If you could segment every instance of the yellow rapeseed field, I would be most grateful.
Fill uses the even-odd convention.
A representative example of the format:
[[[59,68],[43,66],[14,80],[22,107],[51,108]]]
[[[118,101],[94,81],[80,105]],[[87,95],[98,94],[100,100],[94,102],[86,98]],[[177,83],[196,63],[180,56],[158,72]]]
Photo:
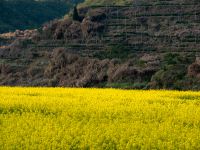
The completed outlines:
[[[37,150],[52,149],[92,149],[96,150],[100,149],[104,150],[121,149],[119,150],[132,149],[184,149],[196,150],[200,149],[200,92],[156,91],[123,90],[111,89],[93,89],[53,88],[40,88],[0,87],[0,149],[4,150],[15,149],[33,149]]]

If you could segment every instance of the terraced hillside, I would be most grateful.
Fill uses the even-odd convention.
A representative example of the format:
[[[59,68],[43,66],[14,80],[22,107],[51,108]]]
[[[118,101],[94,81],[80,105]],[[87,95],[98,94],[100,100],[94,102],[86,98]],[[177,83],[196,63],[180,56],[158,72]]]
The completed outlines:
[[[26,70],[23,74],[17,73],[21,80],[16,80],[17,77],[13,76],[13,71],[10,71],[10,77],[2,75],[1,84],[22,85],[67,86],[113,86],[129,88],[164,88],[187,89],[198,89],[200,84],[200,60],[199,62],[200,42],[200,2],[195,0],[191,1],[184,0],[180,1],[143,1],[120,5],[100,4],[87,7],[80,7],[78,10],[78,20],[74,19],[70,15],[62,20],[53,21],[38,30],[38,34],[31,39],[19,39],[7,47],[0,50],[2,64],[4,64],[18,72],[21,67],[21,71]],[[27,74],[29,74],[29,78],[26,78]]]
[[[135,5],[137,4],[122,6],[108,6],[104,5],[92,6],[86,11],[89,13],[81,23],[77,22],[73,22],[73,25],[78,27],[82,31],[72,31],[71,35],[67,35],[67,31],[61,35],[63,33],[58,33],[59,27],[55,31],[52,36],[42,41],[36,46],[43,47],[61,47],[64,42],[65,46],[66,47],[78,49],[94,50],[95,45],[95,49],[106,50],[108,46],[117,45],[123,47],[130,52],[148,52],[155,51],[160,53],[163,52],[199,52],[200,32],[200,27],[199,25],[200,21],[199,2],[182,3],[162,2],[158,2],[154,3],[146,3]],[[82,29],[90,23],[92,29]]]

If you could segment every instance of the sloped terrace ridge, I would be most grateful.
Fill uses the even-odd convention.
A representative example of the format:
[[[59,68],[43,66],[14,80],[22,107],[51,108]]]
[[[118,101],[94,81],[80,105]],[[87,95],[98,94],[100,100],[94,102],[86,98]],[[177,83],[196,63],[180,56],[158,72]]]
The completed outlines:
[[[140,52],[155,52],[159,53],[166,52],[195,52],[198,54],[200,50],[200,2],[196,1],[187,2],[183,3],[174,3],[170,1],[162,1],[158,2],[149,2],[137,4],[121,6],[111,6],[107,5],[95,6],[90,6],[87,10],[87,15],[84,16],[83,22],[76,24],[80,26],[80,30],[86,27],[88,30],[84,31],[80,31],[79,35],[72,35],[78,33],[74,32],[69,36],[60,38],[58,37],[54,38],[54,40],[50,39],[44,39],[36,46],[43,47],[59,47],[63,46],[73,50],[79,52],[79,48],[83,52],[91,53],[95,50],[104,51],[108,49],[107,47],[113,45],[121,45],[131,53]],[[89,32],[88,26],[92,24],[92,23],[96,23],[101,25],[103,29],[97,30],[91,28]],[[103,16],[102,18],[98,18],[98,16]],[[88,20],[90,21],[88,24]]]

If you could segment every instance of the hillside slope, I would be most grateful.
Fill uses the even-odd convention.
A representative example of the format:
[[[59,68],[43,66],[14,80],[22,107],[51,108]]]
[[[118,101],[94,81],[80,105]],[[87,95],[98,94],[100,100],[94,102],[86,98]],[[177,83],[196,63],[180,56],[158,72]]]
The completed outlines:
[[[0,85],[57,86],[86,87],[110,87],[133,88],[147,88],[180,89],[184,90],[189,89],[200,89],[200,59],[199,55],[200,35],[200,2],[195,0],[191,1],[184,0],[170,1],[146,1],[139,4],[123,5],[113,5],[101,4],[84,7],[79,7],[76,17],[72,14],[67,15],[64,19],[52,21],[40,30],[30,38],[17,38],[11,45],[3,46],[0,50],[1,63],[0,76]]]
[[[69,7],[71,7],[72,2],[70,2],[66,3],[65,1],[49,0],[42,1],[28,0],[1,0],[0,3],[0,33],[12,31],[17,30],[15,29],[21,30],[33,28],[37,28],[43,24],[44,23],[53,19],[62,17],[65,14],[69,11]]]
[[[130,4],[134,2],[133,0],[86,0],[78,6],[80,6],[80,7],[84,6],[99,5],[123,5]]]

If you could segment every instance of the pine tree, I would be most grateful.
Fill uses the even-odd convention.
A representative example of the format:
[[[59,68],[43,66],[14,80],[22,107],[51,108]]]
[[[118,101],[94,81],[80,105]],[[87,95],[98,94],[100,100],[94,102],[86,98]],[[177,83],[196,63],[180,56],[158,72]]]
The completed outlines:
[[[73,20],[80,21],[80,19],[77,8],[78,7],[74,6],[73,15]]]

